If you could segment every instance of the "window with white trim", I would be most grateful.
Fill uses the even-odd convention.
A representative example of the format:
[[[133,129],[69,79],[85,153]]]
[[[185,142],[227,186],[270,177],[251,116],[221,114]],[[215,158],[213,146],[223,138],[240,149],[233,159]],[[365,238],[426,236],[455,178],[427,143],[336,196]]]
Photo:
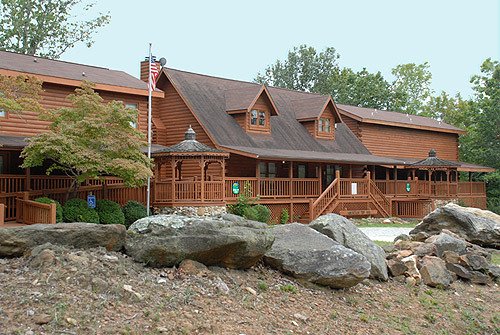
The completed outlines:
[[[126,103],[125,106],[126,108],[136,110],[138,109],[138,107],[137,103]],[[136,118],[136,121],[132,121],[130,122],[130,126],[136,129],[138,128],[138,121]]]

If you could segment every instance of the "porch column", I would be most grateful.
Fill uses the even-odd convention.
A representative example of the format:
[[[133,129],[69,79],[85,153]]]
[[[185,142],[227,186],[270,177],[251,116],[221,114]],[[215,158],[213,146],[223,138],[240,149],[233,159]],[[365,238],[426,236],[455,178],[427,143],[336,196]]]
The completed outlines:
[[[352,166],[353,165],[349,164],[349,178],[352,179]]]
[[[255,192],[256,192],[254,196],[259,196],[260,194],[260,183],[261,185],[260,176],[260,162],[258,159],[256,162],[256,173],[257,183]]]
[[[318,174],[319,190],[319,194],[321,194],[323,189],[322,188],[322,163],[319,163],[318,170]]]
[[[204,192],[205,190],[205,161],[203,156],[201,159],[200,165],[201,167],[201,180],[200,189],[201,193],[200,198],[202,203],[204,202],[205,196]]]
[[[293,198],[294,192],[293,193],[294,188],[293,185],[293,163],[291,160],[289,163],[289,194],[290,198]]]
[[[171,158],[171,198],[172,204],[175,200],[175,186],[176,172],[176,168],[177,162],[175,159]]]
[[[375,180],[376,173],[375,170],[375,165],[372,165],[371,168],[371,179]]]
[[[225,176],[225,167],[226,163],[225,159],[222,159],[221,165],[222,169],[222,191],[223,189],[222,196],[222,201],[224,202],[226,201],[225,190],[226,185],[225,182],[226,181]]]
[[[371,172],[369,171],[366,172],[367,188],[367,192],[368,196],[369,196],[371,192],[370,191],[370,186]]]
[[[396,197],[397,193],[397,166],[395,166],[393,167],[394,179],[394,194]]]
[[[446,170],[446,174],[447,186],[447,196],[450,196],[450,171],[448,170]]]

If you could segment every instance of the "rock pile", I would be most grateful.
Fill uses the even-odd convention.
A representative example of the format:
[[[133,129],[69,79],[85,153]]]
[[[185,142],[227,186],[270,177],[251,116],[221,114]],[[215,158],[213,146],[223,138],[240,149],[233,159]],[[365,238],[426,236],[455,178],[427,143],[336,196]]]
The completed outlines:
[[[432,235],[438,234],[443,228],[453,232],[469,242],[485,247],[500,249],[500,216],[490,211],[469,207],[463,207],[451,203],[437,209],[426,216],[420,224],[415,227],[410,233],[410,235],[415,235],[423,232]]]
[[[498,281],[500,277],[500,267],[495,265],[491,264],[491,253],[486,249],[466,241],[453,232],[443,229],[439,234],[430,236],[426,233],[421,231],[411,237],[397,239],[392,250],[387,255],[387,264],[391,275],[397,279],[412,285],[422,282],[428,286],[446,288],[454,281],[458,279],[469,281],[476,284],[488,284],[494,281]]]

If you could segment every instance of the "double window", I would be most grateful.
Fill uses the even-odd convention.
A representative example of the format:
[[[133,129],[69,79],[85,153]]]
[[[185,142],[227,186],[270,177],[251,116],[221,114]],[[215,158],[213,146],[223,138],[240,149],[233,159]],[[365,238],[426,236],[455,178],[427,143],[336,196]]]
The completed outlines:
[[[320,118],[318,124],[318,132],[321,133],[331,133],[331,120],[328,118]]]
[[[259,163],[260,177],[264,178],[268,177],[269,178],[275,178],[276,176],[276,163],[271,162],[267,163],[265,162],[261,162]]]
[[[266,125],[267,114],[266,112],[261,110],[253,109],[250,114],[250,124],[253,126],[265,127]]]

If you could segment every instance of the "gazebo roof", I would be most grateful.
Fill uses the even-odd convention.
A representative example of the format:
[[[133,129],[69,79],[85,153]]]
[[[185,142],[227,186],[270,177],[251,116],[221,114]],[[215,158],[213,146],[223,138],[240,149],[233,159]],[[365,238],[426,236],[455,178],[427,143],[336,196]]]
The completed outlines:
[[[424,159],[416,162],[412,164],[409,166],[421,168],[426,168],[430,169],[434,168],[456,168],[460,166],[460,164],[455,162],[450,161],[441,159],[438,158],[434,149],[431,149],[427,158]]]
[[[190,126],[185,133],[185,139],[177,144],[157,150],[153,153],[156,155],[164,153],[173,155],[175,154],[179,155],[186,154],[207,154],[211,155],[224,156],[229,154],[224,151],[208,146],[196,140],[196,134],[194,130]]]

